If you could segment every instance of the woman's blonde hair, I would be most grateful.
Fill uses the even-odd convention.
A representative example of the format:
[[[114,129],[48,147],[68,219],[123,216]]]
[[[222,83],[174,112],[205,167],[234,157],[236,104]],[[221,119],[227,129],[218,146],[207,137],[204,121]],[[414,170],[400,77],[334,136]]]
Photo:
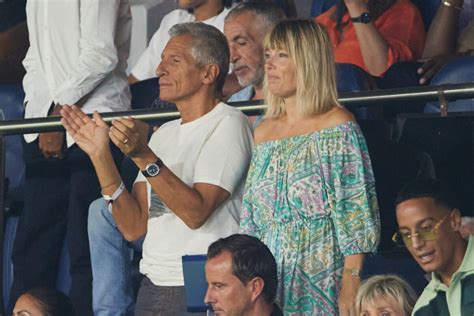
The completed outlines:
[[[394,300],[400,307],[406,316],[410,316],[416,301],[417,297],[414,291],[408,283],[396,275],[378,275],[371,277],[363,282],[358,291],[356,298],[356,311],[358,316],[362,311],[362,304],[373,305],[378,299],[385,298]]]
[[[287,20],[279,22],[266,37],[264,41],[264,50],[273,49],[280,49],[286,51],[293,62],[295,66],[296,76],[296,96],[297,100],[296,105],[299,112],[306,116],[324,113],[328,111],[338,104],[337,97],[335,64],[332,47],[329,37],[324,27],[311,20]],[[276,118],[286,115],[284,99],[271,93],[268,88],[267,80],[265,76],[264,85],[264,89],[266,100],[268,107],[265,117]]]

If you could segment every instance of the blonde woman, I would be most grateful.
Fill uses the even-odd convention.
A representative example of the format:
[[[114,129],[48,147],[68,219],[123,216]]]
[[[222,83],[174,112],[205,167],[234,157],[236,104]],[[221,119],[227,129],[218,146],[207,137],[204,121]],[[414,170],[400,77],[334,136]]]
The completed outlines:
[[[377,316],[381,315],[386,316],[407,316],[411,315],[414,306],[417,298],[415,292],[407,282],[395,275],[376,275],[364,281],[359,289],[356,299],[356,305],[357,315],[364,316]]]
[[[374,179],[369,156],[364,138],[352,115],[337,103],[334,62],[327,33],[322,27],[309,20],[292,20],[279,23],[265,39],[265,85],[267,102],[269,107],[264,120],[255,131],[255,148],[247,180],[241,222],[241,232],[256,236],[269,246],[277,261],[279,278],[279,288],[277,300],[286,315],[355,315],[354,303],[360,281],[359,274],[363,265],[364,253],[375,251],[379,238],[379,219]]]

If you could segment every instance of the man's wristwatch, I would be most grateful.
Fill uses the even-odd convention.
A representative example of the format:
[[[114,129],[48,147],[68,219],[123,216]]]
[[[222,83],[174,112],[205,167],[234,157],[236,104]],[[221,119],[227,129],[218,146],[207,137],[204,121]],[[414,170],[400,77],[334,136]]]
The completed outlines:
[[[153,177],[157,176],[160,172],[160,170],[164,165],[164,164],[161,159],[158,158],[156,162],[147,164],[144,170],[141,170],[142,174],[146,177]]]
[[[355,17],[351,17],[351,21],[354,23],[362,23],[366,24],[372,21],[372,17],[370,13],[369,12],[365,12],[360,15],[361,16]]]

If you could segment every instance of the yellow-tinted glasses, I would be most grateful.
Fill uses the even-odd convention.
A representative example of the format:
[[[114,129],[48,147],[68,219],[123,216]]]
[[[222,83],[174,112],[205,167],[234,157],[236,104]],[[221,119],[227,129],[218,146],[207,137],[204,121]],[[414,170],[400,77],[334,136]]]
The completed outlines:
[[[420,229],[415,233],[413,234],[397,231],[392,237],[392,241],[401,246],[405,244],[408,248],[412,246],[412,240],[413,236],[417,236],[419,238],[424,241],[430,241],[436,239],[437,234],[439,229],[441,225],[451,213],[450,212],[437,222],[436,222],[434,226]]]

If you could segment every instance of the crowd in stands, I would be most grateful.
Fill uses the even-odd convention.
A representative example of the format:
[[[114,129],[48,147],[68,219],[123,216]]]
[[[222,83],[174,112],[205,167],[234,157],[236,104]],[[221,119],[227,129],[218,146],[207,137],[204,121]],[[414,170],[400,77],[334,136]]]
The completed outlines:
[[[24,207],[21,214],[12,253],[13,281],[6,313],[14,315],[206,315],[187,311],[182,255],[207,254],[205,271],[208,287],[204,300],[217,315],[466,315],[474,314],[474,231],[471,218],[462,218],[456,197],[444,183],[433,179],[434,171],[417,173],[389,204],[394,205],[397,227],[392,242],[406,249],[431,280],[419,297],[405,280],[393,275],[381,275],[362,280],[365,259],[376,252],[386,231],[381,216],[374,172],[381,163],[374,162],[356,116],[338,102],[338,64],[348,64],[364,72],[371,86],[382,85],[390,71],[416,79],[414,84],[427,84],[448,66],[460,60],[474,66],[474,26],[471,0],[442,0],[428,30],[417,7],[410,0],[340,0],[319,16],[309,19],[296,19],[295,1],[242,1],[222,0],[178,1],[179,8],[167,14],[127,79],[125,72],[131,33],[130,5],[128,0],[82,0],[66,1],[28,1],[25,9],[30,45],[24,59],[25,119],[60,115],[65,131],[25,135],[23,144],[26,169]],[[158,101],[176,107],[181,118],[151,130],[148,124],[130,117],[115,119],[109,127],[99,113],[129,110],[131,101],[130,87],[149,79],[157,81],[152,88],[160,91]],[[67,297],[54,289],[61,248],[66,235],[70,262],[71,287]],[[225,102],[264,100],[268,103],[266,113],[251,119]],[[135,252],[141,252],[139,293],[135,293],[132,261]],[[0,68],[0,78],[9,77],[13,68]],[[409,61],[411,74],[395,66]],[[4,27],[17,27],[22,20],[21,16]],[[123,171],[123,160],[128,161],[132,171]],[[472,102],[458,110],[473,110]]]

